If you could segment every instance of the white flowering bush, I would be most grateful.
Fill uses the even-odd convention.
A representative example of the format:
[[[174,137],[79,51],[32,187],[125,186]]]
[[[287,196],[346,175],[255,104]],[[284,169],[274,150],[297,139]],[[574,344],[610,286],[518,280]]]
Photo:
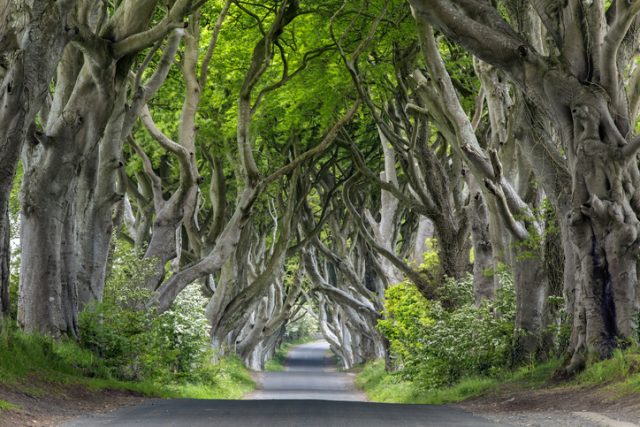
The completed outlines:
[[[209,345],[209,325],[205,315],[206,300],[197,284],[192,284],[181,292],[170,309],[158,316],[153,323],[153,343],[154,351],[148,357],[148,363],[158,363],[162,366],[174,377],[190,379],[201,374],[200,369],[207,364],[207,360],[210,356]]]
[[[209,362],[208,323],[205,317],[206,298],[202,294],[198,285],[190,285],[179,295],[169,310],[159,315],[144,307],[152,293],[144,287],[145,280],[153,273],[148,263],[131,250],[116,248],[113,265],[106,284],[103,300],[89,305],[80,315],[81,345],[93,351],[102,357],[114,376],[128,380],[154,379],[164,381],[185,380],[205,380],[212,377],[211,366]]]

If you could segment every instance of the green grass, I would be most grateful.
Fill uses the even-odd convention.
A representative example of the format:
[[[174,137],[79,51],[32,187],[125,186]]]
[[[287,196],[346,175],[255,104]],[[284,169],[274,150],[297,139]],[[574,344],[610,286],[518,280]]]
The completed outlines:
[[[24,334],[6,327],[0,329],[0,382],[32,396],[42,396],[48,393],[49,384],[70,385],[83,385],[92,390],[115,390],[130,391],[151,397],[174,398],[208,398],[229,399],[238,398],[254,389],[255,385],[248,371],[239,359],[231,357],[225,358],[210,367],[212,375],[208,376],[209,380],[198,383],[174,382],[165,380],[125,381],[113,377],[103,360],[90,351],[80,347],[72,340],[56,342],[41,336]]]
[[[442,404],[458,402],[494,391],[498,391],[506,387],[517,390],[536,389],[547,387],[572,388],[602,388],[613,400],[633,394],[640,394],[640,349],[633,348],[623,351],[618,349],[611,359],[594,363],[569,383],[559,384],[551,381],[561,362],[557,360],[523,367],[511,372],[505,372],[494,377],[479,377],[465,378],[453,386],[436,389],[425,389],[415,382],[403,380],[399,375],[385,372],[383,361],[378,361],[366,364],[356,378],[356,384],[365,391],[372,401],[394,403]]]
[[[384,363],[379,361],[366,365],[356,379],[356,384],[365,391],[370,399],[377,402],[398,403],[440,404],[457,402],[473,396],[479,395],[494,388],[498,380],[487,378],[469,378],[452,387],[433,390],[425,390],[414,382],[403,380],[397,375],[387,373],[384,369]]]
[[[426,389],[416,382],[403,380],[399,375],[385,372],[382,360],[365,365],[356,378],[356,384],[367,393],[368,397],[373,401],[391,403],[442,404],[458,402],[496,390],[508,384],[514,385],[520,388],[534,388],[539,387],[548,382],[559,365],[559,361],[553,361],[535,366],[529,366],[495,377],[475,377],[465,378],[453,386],[434,389]]]
[[[274,357],[266,362],[264,370],[268,372],[277,372],[284,371],[286,359],[289,352],[293,347],[313,341],[316,338],[310,337],[304,337],[297,340],[292,341],[284,343],[276,350]]]
[[[9,411],[16,410],[20,409],[20,407],[9,402],[2,400],[0,400],[0,411]]]
[[[579,386],[586,386],[590,387],[604,385],[611,393],[614,398],[618,398],[633,394],[640,393],[640,348],[635,347],[627,350],[616,350],[612,358],[593,364],[577,376],[573,383]]]

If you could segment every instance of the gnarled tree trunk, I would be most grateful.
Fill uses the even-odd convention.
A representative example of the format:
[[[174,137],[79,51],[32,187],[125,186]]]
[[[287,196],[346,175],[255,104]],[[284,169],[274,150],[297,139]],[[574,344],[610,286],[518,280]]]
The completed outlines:
[[[0,39],[2,68],[7,70],[2,76],[2,86],[0,90],[0,166],[0,212],[3,216],[7,209],[13,181],[21,151],[30,129],[48,94],[48,88],[64,48],[70,39],[72,24],[70,20],[76,2],[72,0],[49,2],[18,1],[2,2]],[[8,305],[8,270],[3,270],[0,279],[0,287],[3,303]],[[0,252],[0,259],[8,259],[10,247],[5,244]],[[7,238],[9,231],[4,225],[0,225],[0,238]]]
[[[637,341],[638,291],[637,256],[640,204],[640,173],[636,156],[640,139],[631,137],[633,118],[629,102],[635,95],[625,93],[624,74],[636,48],[631,41],[638,27],[633,25],[640,11],[639,2],[614,2],[608,6],[601,2],[595,2],[582,9],[575,1],[566,2],[553,9],[546,7],[544,2],[532,2],[531,9],[523,10],[527,19],[540,20],[546,30],[549,56],[539,48],[539,34],[529,31],[515,32],[494,6],[480,0],[469,0],[459,7],[446,0],[410,0],[417,22],[429,22],[483,60],[506,72],[531,104],[536,107],[537,121],[550,123],[549,135],[557,134],[565,156],[555,155],[571,175],[571,205],[557,203],[570,209],[559,215],[569,215],[570,234],[573,248],[566,246],[565,258],[570,261],[576,254],[580,261],[575,292],[572,356],[563,373],[570,374],[584,365],[587,354],[607,358],[618,343]],[[547,149],[559,151],[551,144],[547,144]],[[545,165],[533,165],[541,170]],[[556,66],[562,60],[563,67]]]

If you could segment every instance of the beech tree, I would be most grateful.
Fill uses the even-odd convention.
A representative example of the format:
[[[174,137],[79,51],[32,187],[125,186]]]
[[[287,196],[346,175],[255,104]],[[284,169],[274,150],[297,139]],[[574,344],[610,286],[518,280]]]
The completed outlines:
[[[9,284],[10,244],[8,210],[9,197],[20,154],[25,140],[34,132],[33,121],[47,99],[48,87],[64,49],[68,42],[77,35],[74,10],[76,1],[59,1],[46,3],[25,1],[2,1],[0,5],[0,76],[2,80],[1,95],[2,110],[0,114],[0,269],[0,312],[7,313],[9,304]]]
[[[496,7],[485,2],[472,0],[454,3],[436,0],[411,0],[411,5],[416,21],[424,25],[432,25],[481,59],[504,71],[531,108],[529,112],[544,138],[522,143],[544,145],[547,155],[528,149],[534,163],[556,168],[551,175],[562,176],[569,173],[571,185],[563,190],[551,185],[551,178],[540,179],[557,208],[565,242],[566,273],[565,290],[573,316],[572,357],[564,369],[569,374],[583,366],[588,353],[606,358],[618,344],[637,340],[638,286],[636,271],[638,170],[636,155],[640,140],[632,135],[637,115],[635,81],[636,68],[630,66],[637,49],[633,42],[640,2],[613,1],[608,7],[603,1],[580,5],[575,0],[564,3],[535,2],[517,7],[516,2],[503,1],[510,25]],[[547,163],[550,157],[558,162]]]
[[[18,321],[25,330],[42,332],[54,336],[77,334],[77,310],[92,299],[99,298],[104,284],[104,273],[111,233],[111,211],[113,204],[123,197],[115,186],[116,170],[122,166],[120,146],[127,132],[125,124],[127,92],[129,73],[137,53],[163,39],[173,29],[184,26],[183,19],[192,9],[191,1],[176,1],[166,12],[164,17],[156,22],[152,20],[158,1],[138,2],[124,1],[113,10],[105,4],[79,1],[75,8],[78,37],[65,49],[58,68],[55,89],[50,103],[42,112],[42,127],[34,133],[25,146],[23,158],[24,175],[22,197],[23,215],[21,237],[22,264]]]

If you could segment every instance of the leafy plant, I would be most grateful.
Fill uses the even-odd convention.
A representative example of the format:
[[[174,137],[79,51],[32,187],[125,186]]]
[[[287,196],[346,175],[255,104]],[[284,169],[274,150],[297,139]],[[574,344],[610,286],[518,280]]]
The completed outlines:
[[[211,379],[217,374],[209,363],[208,336],[208,323],[205,317],[206,300],[196,285],[189,286],[180,294],[170,309],[160,315],[144,307],[152,293],[144,287],[145,280],[152,272],[149,262],[139,259],[136,253],[125,248],[117,248],[111,273],[107,281],[103,300],[92,304],[80,314],[81,344],[103,358],[116,377],[129,380],[153,378],[165,381]]]
[[[479,307],[472,303],[472,281],[468,279],[457,281],[447,280],[443,286],[452,294],[447,301],[454,304],[445,309],[440,301],[427,301],[412,283],[406,281],[389,288],[386,293],[387,318],[378,321],[378,328],[388,338],[399,369],[399,375],[406,379],[418,380],[425,388],[434,388],[454,383],[462,377],[497,373],[509,366],[513,339],[515,311],[515,294],[512,280],[508,274],[498,272],[501,285],[495,300],[483,302]]]
[[[185,379],[191,379],[216,373],[205,369],[211,356],[208,344],[209,338],[209,325],[205,315],[206,300],[197,284],[192,284],[182,291],[170,309],[153,320],[151,332],[151,352],[145,356],[145,363],[165,368],[170,378],[174,376]]]

